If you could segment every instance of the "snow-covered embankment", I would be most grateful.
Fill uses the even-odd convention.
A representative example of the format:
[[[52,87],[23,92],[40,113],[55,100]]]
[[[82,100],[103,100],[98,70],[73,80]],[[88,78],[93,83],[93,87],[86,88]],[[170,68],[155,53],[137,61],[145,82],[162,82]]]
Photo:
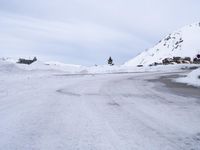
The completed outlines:
[[[186,83],[186,84],[198,87],[200,87],[200,68],[198,69],[197,69],[188,74],[186,77],[176,79],[176,81],[182,83]]]

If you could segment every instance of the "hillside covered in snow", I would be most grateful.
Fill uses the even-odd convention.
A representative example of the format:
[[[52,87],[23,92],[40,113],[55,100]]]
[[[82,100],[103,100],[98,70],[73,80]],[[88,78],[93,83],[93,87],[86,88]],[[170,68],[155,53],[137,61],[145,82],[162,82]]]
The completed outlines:
[[[196,24],[189,25],[182,28],[172,33],[167,36],[156,45],[154,47],[147,50],[143,52],[136,57],[129,61],[125,63],[125,66],[133,66],[142,65],[146,66],[155,63],[161,63],[165,58],[182,57],[182,58],[189,57],[192,59],[198,54],[200,53],[200,23],[196,23]]]

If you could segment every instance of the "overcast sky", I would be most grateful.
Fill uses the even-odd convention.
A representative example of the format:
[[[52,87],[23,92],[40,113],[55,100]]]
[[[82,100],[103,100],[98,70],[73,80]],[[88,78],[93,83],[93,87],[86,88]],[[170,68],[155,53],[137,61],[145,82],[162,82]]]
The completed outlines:
[[[67,63],[88,65],[99,64],[104,64],[108,56],[112,56],[116,64],[121,64],[133,57],[144,50],[153,46],[161,39],[169,33],[185,25],[200,21],[200,0],[0,0],[0,57],[31,57],[36,56],[45,61],[54,60]]]

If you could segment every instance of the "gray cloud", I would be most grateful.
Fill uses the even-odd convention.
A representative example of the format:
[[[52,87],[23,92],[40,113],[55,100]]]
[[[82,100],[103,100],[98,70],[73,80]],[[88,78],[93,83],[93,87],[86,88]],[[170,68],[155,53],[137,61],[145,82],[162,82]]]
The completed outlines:
[[[108,56],[112,55],[118,63],[122,63],[136,55],[145,49],[154,45],[161,38],[170,32],[184,25],[199,21],[199,9],[198,7],[200,3],[196,0],[186,1],[188,0],[171,0],[167,1],[153,0],[143,0],[139,1],[129,0],[71,0],[41,0],[0,0],[0,50],[2,56],[32,56],[36,55],[45,60],[52,59],[69,63],[84,64],[88,65],[96,63],[102,64]]]

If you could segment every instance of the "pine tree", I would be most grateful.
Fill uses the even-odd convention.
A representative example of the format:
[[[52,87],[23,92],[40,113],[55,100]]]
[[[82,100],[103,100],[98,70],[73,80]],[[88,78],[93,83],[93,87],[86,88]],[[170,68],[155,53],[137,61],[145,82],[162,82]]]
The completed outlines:
[[[110,56],[108,60],[108,64],[112,66],[113,64],[114,66],[113,61],[113,60]]]
[[[33,59],[33,62],[37,61],[37,58],[35,56]]]

